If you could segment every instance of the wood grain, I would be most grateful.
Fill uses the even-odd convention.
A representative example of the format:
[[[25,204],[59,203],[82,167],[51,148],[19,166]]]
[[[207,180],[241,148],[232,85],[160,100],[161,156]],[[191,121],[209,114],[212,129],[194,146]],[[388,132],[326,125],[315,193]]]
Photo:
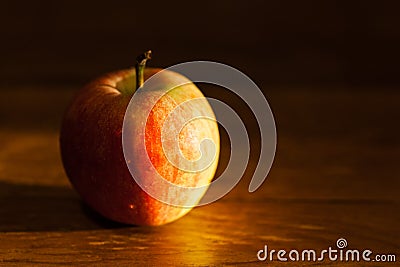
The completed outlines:
[[[336,240],[341,237],[346,238],[351,249],[370,249],[375,253],[399,255],[400,199],[399,195],[400,171],[398,161],[400,154],[399,130],[397,124],[400,119],[398,105],[400,94],[394,90],[384,91],[373,88],[355,93],[347,90],[321,90],[301,88],[271,88],[268,97],[277,121],[279,143],[274,167],[261,189],[252,194],[247,193],[248,182],[257,157],[253,155],[246,175],[234,190],[218,202],[195,209],[182,219],[162,227],[140,227],[121,225],[103,219],[85,206],[71,187],[63,171],[58,148],[58,127],[62,112],[73,94],[74,88],[26,88],[4,90],[0,102],[0,266],[89,266],[188,266],[255,265],[282,266],[287,264],[280,262],[258,262],[256,253],[266,245],[272,249],[325,249],[329,246],[335,247]],[[364,262],[299,262],[292,265],[363,266]],[[367,266],[397,266],[393,264],[370,263]],[[255,129],[249,119],[251,132]],[[251,135],[257,145],[256,135]],[[223,157],[221,167],[227,161]]]

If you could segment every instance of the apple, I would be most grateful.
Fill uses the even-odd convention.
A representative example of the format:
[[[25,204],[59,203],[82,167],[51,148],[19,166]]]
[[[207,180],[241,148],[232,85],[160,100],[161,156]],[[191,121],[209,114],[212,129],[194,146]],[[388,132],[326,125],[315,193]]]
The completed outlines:
[[[215,146],[215,155],[209,167],[197,172],[189,172],[170,162],[166,152],[176,151],[170,145],[162,142],[162,129],[169,115],[173,123],[183,116],[179,113],[192,114],[194,118],[200,114],[214,114],[209,104],[199,89],[191,82],[169,91],[155,103],[150,103],[156,91],[144,88],[141,92],[145,100],[139,105],[153,105],[144,126],[146,154],[145,156],[135,145],[123,148],[122,137],[124,118],[129,103],[138,88],[143,87],[143,82],[162,70],[155,68],[145,68],[145,63],[150,57],[150,51],[139,57],[136,68],[122,70],[107,74],[94,80],[78,91],[65,113],[62,123],[60,135],[60,148],[64,168],[71,183],[86,204],[105,217],[121,223],[140,225],[161,225],[174,221],[186,214],[199,202],[208,187],[195,196],[171,196],[178,205],[172,205],[151,196],[140,187],[128,169],[128,162],[137,165],[135,176],[151,185],[155,177],[154,173],[146,171],[144,156],[148,158],[156,171],[166,180],[176,185],[192,187],[210,184],[216,170],[219,154],[219,135],[217,121],[198,119],[186,124],[179,133],[178,139],[180,152],[189,160],[195,161],[200,155],[199,146],[204,137],[212,140]],[[159,80],[167,87],[177,80],[182,79],[182,75],[169,71]],[[204,98],[202,103],[173,111],[179,104],[188,100]],[[161,194],[167,194],[171,189],[167,186],[159,186],[155,189]],[[141,127],[132,118],[128,126],[136,129]],[[122,149],[130,149],[131,158],[127,159]],[[135,144],[135,140],[144,137],[139,135],[130,136]]]

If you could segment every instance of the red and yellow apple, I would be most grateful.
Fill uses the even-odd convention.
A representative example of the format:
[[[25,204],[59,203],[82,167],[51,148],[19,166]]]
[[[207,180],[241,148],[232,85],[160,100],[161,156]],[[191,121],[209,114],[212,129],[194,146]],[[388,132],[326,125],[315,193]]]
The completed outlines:
[[[133,178],[127,166],[127,161],[135,164],[139,178],[149,184],[156,178],[154,174],[141,167],[145,156],[149,159],[157,173],[167,181],[180,186],[194,187],[209,184],[214,176],[217,165],[219,152],[219,133],[216,121],[204,119],[193,120],[182,128],[177,139],[179,143],[179,151],[189,160],[195,161],[200,155],[199,146],[204,138],[211,139],[215,146],[213,160],[208,168],[195,172],[189,172],[171,163],[165,152],[172,147],[162,141],[162,129],[169,115],[174,124],[174,116],[180,117],[179,111],[172,112],[180,104],[192,99],[204,98],[201,103],[182,110],[185,114],[190,113],[195,117],[201,114],[213,114],[212,109],[199,89],[192,83],[179,86],[169,91],[153,104],[144,127],[146,155],[142,154],[134,145],[123,149],[131,149],[131,158],[125,159],[123,150],[122,137],[124,118],[128,105],[137,88],[147,79],[161,70],[154,68],[145,68],[143,64],[135,69],[120,70],[95,79],[78,92],[64,115],[60,136],[60,146],[63,164],[70,181],[85,203],[102,215],[112,220],[128,224],[145,225],[161,225],[175,220],[186,214],[202,197],[207,187],[189,201],[187,196],[171,196],[178,205],[173,205],[157,200],[144,191]],[[167,87],[182,76],[173,72],[168,72],[161,81]],[[155,92],[152,90],[144,91],[144,97],[143,106],[149,104]],[[159,186],[155,189],[161,194],[168,194],[168,186]],[[133,120],[129,122],[130,127],[142,127]],[[130,137],[133,140],[144,137],[139,135]]]

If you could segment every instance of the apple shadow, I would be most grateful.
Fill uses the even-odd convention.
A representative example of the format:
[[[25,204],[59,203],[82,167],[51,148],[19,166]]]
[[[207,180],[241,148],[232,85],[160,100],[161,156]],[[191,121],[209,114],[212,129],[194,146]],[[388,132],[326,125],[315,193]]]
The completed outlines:
[[[70,187],[33,185],[23,185],[4,182],[0,182],[0,232],[19,232],[54,231],[72,231],[81,230],[104,229],[130,227],[130,226],[114,222],[107,219],[98,214],[82,202],[77,194]]]

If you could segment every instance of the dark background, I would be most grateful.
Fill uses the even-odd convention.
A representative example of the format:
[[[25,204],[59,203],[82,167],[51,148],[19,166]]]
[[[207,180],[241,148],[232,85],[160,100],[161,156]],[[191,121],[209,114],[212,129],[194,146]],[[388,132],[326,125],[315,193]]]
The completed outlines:
[[[205,266],[257,264],[256,252],[265,245],[274,249],[326,249],[341,237],[347,238],[350,248],[371,249],[377,253],[397,253],[399,249],[400,126],[399,92],[400,30],[399,1],[331,1],[325,0],[247,1],[90,1],[58,0],[16,1],[2,0],[0,6],[0,264],[10,265],[64,264],[68,266],[87,266],[91,264],[110,266],[156,266],[162,264],[174,266],[199,264]],[[63,113],[75,92],[87,82],[104,73],[133,66],[137,55],[148,49],[154,50],[150,66],[167,67],[180,62],[199,60],[210,60],[229,64],[250,76],[265,93],[274,114],[278,135],[277,151],[272,169],[262,187],[251,195],[246,191],[258,160],[259,144],[259,128],[248,107],[237,97],[213,86],[200,87],[205,94],[222,100],[238,111],[248,129],[251,145],[250,165],[239,183],[227,196],[212,204],[195,209],[178,221],[161,227],[124,227],[101,218],[85,206],[69,182],[62,165],[59,148],[59,128]],[[221,130],[221,154],[218,174],[229,161],[229,139]],[[345,266],[359,266],[359,262],[348,262]],[[277,266],[263,261],[262,265]]]
[[[154,57],[150,65],[166,67],[179,62],[194,60],[211,60],[229,64],[242,70],[262,86],[270,84],[325,84],[356,85],[395,85],[399,84],[400,37],[399,1],[298,1],[294,0],[274,1],[208,1],[88,1],[62,0],[14,1],[6,0],[1,2],[0,14],[1,58],[0,69],[1,83],[6,85],[35,84],[43,85],[62,84],[81,84],[105,72],[132,66],[137,55],[147,49],[153,49]]]

